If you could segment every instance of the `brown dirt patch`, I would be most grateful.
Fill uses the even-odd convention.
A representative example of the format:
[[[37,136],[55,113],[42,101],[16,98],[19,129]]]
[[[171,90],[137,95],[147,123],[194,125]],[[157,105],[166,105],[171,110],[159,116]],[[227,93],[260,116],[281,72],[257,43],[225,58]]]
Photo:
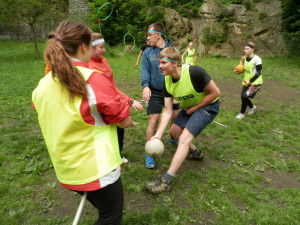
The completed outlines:
[[[275,174],[277,173],[261,173],[261,176],[265,178],[267,180],[269,180],[269,182],[265,182],[261,185],[264,187],[269,188],[283,189],[284,188],[296,188],[300,190],[300,182],[297,181],[297,176],[291,173],[290,173],[284,172],[286,173]]]
[[[256,100],[263,100],[266,102],[282,103],[287,106],[291,105],[295,106],[295,101],[298,101],[300,98],[300,91],[296,88],[288,87],[281,83],[276,81],[269,80],[265,81],[261,90],[255,97]],[[219,88],[220,88],[221,94],[220,100],[222,103],[221,107],[228,109],[236,108],[236,104],[240,105],[240,94],[242,86],[240,82],[238,82],[234,79],[228,79],[217,83]],[[264,106],[264,103],[261,104]]]

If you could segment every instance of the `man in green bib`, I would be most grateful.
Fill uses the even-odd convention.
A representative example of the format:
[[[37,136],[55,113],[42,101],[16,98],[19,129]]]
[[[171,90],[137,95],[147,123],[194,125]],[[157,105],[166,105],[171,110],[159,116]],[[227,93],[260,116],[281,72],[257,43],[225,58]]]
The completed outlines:
[[[159,127],[156,133],[152,138],[161,138],[167,126],[172,115],[172,98],[174,97],[180,104],[181,110],[169,129],[169,133],[172,138],[179,140],[178,146],[173,158],[170,166],[166,174],[161,178],[146,185],[147,190],[156,195],[171,189],[171,181],[185,159],[186,158],[203,160],[203,153],[192,144],[192,140],[210,123],[211,123],[218,113],[219,109],[219,100],[220,91],[214,82],[202,67],[185,65],[181,67],[179,63],[181,56],[179,52],[173,47],[167,47],[161,51],[159,55],[160,63],[159,67],[165,77],[165,81],[162,88],[164,97],[164,109]]]

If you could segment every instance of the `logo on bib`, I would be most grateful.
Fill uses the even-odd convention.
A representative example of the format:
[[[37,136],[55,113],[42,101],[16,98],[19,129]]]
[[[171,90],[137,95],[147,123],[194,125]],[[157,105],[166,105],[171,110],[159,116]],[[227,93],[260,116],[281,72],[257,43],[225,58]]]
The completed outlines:
[[[179,101],[184,101],[195,97],[193,96],[195,95],[191,94],[189,95],[179,97],[175,97],[176,100]]]

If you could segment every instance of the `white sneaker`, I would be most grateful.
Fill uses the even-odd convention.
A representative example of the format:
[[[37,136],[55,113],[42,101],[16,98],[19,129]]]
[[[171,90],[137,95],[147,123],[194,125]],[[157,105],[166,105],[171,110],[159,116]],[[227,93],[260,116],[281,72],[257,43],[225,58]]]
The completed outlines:
[[[128,164],[128,159],[127,159],[124,157],[122,157],[122,163],[126,164],[127,162]]]
[[[254,104],[253,107],[249,109],[248,114],[249,115],[253,114],[256,108],[256,106]]]
[[[244,114],[240,113],[236,115],[235,118],[237,119],[241,119],[245,117]]]

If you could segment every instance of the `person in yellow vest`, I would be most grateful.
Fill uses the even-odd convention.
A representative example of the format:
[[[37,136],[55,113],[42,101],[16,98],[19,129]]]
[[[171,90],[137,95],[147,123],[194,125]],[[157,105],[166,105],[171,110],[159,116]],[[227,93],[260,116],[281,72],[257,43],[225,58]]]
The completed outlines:
[[[256,106],[252,104],[250,98],[254,98],[254,97],[261,87],[263,83],[262,72],[262,61],[260,57],[255,54],[254,55],[255,48],[255,44],[252,42],[250,42],[245,45],[244,50],[245,55],[241,58],[240,64],[244,64],[244,77],[242,83],[243,87],[241,93],[241,97],[242,103],[240,112],[234,117],[237,119],[241,119],[245,117],[244,115],[247,107],[248,105],[249,107],[248,115],[249,115],[253,114],[256,108]],[[238,73],[235,69],[234,72],[238,74]]]
[[[188,47],[184,53],[182,55],[182,63],[183,63],[190,65],[194,65],[196,61],[196,56],[195,49],[193,49],[193,44],[191,41],[188,45]],[[184,58],[184,57],[186,54],[185,61],[184,63]]]
[[[121,224],[123,208],[123,192],[122,183],[120,178],[122,161],[119,152],[117,132],[117,126],[124,128],[132,125],[128,103],[120,97],[108,78],[89,68],[88,63],[92,55],[91,36],[92,31],[87,27],[74,21],[63,21],[57,28],[53,39],[48,40],[44,56],[49,63],[51,70],[50,74],[44,77],[33,92],[32,97],[33,103],[37,112],[39,124],[52,162],[58,179],[62,186],[82,194],[87,191],[87,198],[98,210],[98,221],[94,224]]]
[[[161,51],[159,55],[160,63],[159,67],[165,77],[165,81],[163,85],[164,105],[164,109],[159,127],[156,133],[151,139],[157,138],[160,139],[164,132],[172,115],[172,101],[173,97],[179,102],[182,109],[178,114],[170,128],[169,133],[172,138],[179,140],[177,148],[170,165],[169,169],[163,177],[146,185],[147,190],[156,195],[171,189],[171,183],[172,179],[179,169],[186,157],[192,159],[203,160],[203,153],[192,144],[192,140],[209,124],[212,122],[219,112],[219,100],[220,91],[214,82],[202,67],[194,66],[184,64],[181,68],[179,63],[181,54],[173,47],[167,47]]]

